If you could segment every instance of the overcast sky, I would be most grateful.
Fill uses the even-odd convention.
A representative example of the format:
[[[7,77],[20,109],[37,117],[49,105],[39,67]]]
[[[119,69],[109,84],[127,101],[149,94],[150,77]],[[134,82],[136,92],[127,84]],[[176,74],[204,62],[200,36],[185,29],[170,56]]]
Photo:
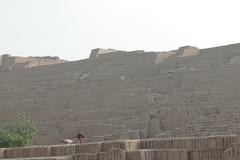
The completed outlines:
[[[88,57],[92,48],[111,48],[125,50],[137,50],[142,49],[148,51],[162,51],[175,49],[180,46],[189,45],[197,46],[203,48],[236,43],[240,43],[240,4],[239,0],[0,0],[0,54],[7,53],[14,55],[29,56],[44,56],[48,55],[55,56],[70,60],[76,60]]]

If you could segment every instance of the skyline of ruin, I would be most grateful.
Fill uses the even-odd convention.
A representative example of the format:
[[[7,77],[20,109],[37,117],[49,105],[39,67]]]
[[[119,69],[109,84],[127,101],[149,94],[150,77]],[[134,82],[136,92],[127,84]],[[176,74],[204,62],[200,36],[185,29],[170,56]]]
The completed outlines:
[[[232,0],[203,0],[199,1],[185,0],[139,0],[100,0],[90,0],[86,1],[78,0],[0,0],[0,52],[4,52],[18,56],[57,56],[67,60],[77,60],[87,58],[92,48],[112,48],[120,50],[128,50],[167,51],[172,49],[176,49],[181,46],[189,45],[196,46],[200,48],[207,48],[215,46],[238,43],[240,39],[238,35],[240,24],[237,20],[240,13],[238,7],[240,1]]]

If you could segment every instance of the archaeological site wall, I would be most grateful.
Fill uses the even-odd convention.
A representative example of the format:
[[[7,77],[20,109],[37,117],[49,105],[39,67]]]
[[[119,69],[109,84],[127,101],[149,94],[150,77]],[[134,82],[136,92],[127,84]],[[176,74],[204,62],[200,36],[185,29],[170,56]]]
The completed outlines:
[[[45,160],[52,159],[77,160],[238,160],[240,156],[238,152],[239,144],[234,142],[238,138],[235,136],[213,136],[209,137],[199,137],[177,138],[148,139],[136,140],[109,141],[94,143],[79,144],[44,146],[37,146],[18,148],[1,149],[0,158],[15,158],[16,160],[21,159],[41,159]]]
[[[168,52],[118,51],[99,56],[97,51],[94,51],[93,58],[78,61],[32,68],[14,69],[10,72],[0,72],[0,121],[6,121],[16,116],[16,114],[24,112],[32,116],[37,125],[38,131],[34,143],[39,145],[44,144],[58,144],[63,138],[71,138],[81,130],[86,136],[85,142],[98,142],[120,140],[128,140],[152,138],[185,137],[220,135],[235,135],[239,129],[240,119],[240,96],[239,74],[240,66],[237,62],[240,55],[240,44],[205,49],[199,49],[189,46]]]

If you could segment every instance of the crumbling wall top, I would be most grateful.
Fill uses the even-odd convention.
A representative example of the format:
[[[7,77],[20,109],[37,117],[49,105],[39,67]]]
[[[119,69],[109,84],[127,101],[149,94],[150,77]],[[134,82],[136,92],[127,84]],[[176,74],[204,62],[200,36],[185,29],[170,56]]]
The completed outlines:
[[[111,49],[95,48],[97,49],[92,49],[91,53],[89,58],[92,59],[96,58],[102,55],[110,53],[117,52],[117,50]]]
[[[67,62],[64,60],[58,58],[60,57],[53,57],[49,56],[41,57],[26,57],[12,56],[8,54],[4,54],[1,58],[1,70],[10,70],[22,68],[29,68],[38,66],[49,65],[54,64]]]
[[[185,57],[190,56],[198,55],[200,52],[200,51],[197,47],[189,46],[183,46],[185,47],[181,47],[176,51],[176,55],[179,56]]]

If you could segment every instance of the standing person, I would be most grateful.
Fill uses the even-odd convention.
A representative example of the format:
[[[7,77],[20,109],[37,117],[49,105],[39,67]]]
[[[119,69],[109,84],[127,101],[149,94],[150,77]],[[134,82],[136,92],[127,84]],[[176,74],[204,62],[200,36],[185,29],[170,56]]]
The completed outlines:
[[[85,138],[85,136],[81,131],[76,135],[76,139],[77,138],[79,143],[82,143],[82,138]]]

